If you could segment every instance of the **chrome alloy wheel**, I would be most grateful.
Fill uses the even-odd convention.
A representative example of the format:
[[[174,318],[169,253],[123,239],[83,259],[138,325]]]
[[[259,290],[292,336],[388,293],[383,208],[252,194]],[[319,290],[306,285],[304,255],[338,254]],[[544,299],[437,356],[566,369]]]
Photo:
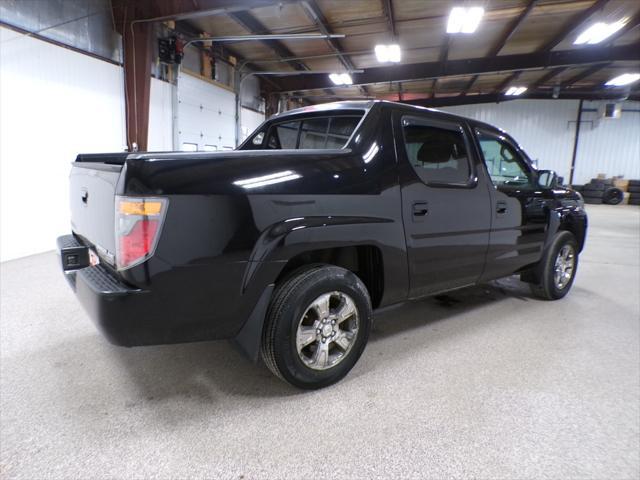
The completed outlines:
[[[338,364],[346,357],[356,341],[359,324],[358,312],[352,297],[342,292],[334,291],[329,293],[322,294],[309,305],[299,322],[296,335],[296,344],[298,356],[307,367],[316,370],[325,370]]]
[[[554,270],[554,282],[556,287],[560,290],[564,289],[571,281],[575,267],[575,249],[570,245],[564,245],[559,251],[555,261]]]

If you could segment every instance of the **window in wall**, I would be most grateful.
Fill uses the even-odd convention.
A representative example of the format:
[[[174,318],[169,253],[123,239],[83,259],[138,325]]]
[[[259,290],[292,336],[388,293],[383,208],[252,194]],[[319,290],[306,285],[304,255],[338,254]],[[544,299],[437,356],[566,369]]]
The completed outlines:
[[[445,128],[422,124],[418,121],[406,119],[403,122],[403,127],[406,151],[409,161],[420,178],[426,183],[465,185],[469,183],[471,175],[471,170],[464,136],[461,130]]]
[[[216,151],[218,150],[216,145],[213,145],[205,144],[203,150],[206,151]]]
[[[197,151],[198,149],[198,145],[195,143],[183,142],[181,150],[184,151]]]
[[[479,131],[477,131],[478,138],[486,166],[493,183],[497,187],[515,187],[519,188],[532,186],[531,174],[526,166],[524,161],[514,148],[507,142],[499,137]]]

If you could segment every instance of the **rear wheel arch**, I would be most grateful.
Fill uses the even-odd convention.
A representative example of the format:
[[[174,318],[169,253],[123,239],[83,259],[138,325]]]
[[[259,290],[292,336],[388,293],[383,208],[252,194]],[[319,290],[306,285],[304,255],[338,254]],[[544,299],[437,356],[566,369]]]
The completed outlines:
[[[367,244],[361,244],[309,250],[297,254],[289,259],[275,280],[276,285],[285,279],[294,271],[306,265],[320,264],[333,265],[350,271],[360,278],[368,290],[373,308],[377,308],[381,303],[384,292],[384,271],[383,254],[378,246]]]

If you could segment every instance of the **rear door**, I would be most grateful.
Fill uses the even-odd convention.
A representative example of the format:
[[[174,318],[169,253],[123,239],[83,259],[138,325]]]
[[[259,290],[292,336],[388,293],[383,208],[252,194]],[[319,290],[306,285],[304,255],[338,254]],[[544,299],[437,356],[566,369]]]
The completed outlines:
[[[459,121],[435,114],[402,114],[398,111],[394,124],[402,197],[403,218],[406,235],[410,276],[410,296],[415,297],[476,283],[482,273],[488,246],[491,221],[491,205],[488,180],[483,170],[479,168],[467,126]]]

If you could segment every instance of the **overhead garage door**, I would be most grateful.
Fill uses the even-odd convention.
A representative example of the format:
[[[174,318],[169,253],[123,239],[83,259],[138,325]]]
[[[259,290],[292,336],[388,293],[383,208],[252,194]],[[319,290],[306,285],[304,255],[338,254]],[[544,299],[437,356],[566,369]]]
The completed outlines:
[[[207,81],[195,77],[187,73],[181,72],[179,77],[177,90],[178,102],[177,122],[178,128],[178,148],[182,150],[195,151],[207,151],[233,149],[235,145],[235,96],[233,92]]]

